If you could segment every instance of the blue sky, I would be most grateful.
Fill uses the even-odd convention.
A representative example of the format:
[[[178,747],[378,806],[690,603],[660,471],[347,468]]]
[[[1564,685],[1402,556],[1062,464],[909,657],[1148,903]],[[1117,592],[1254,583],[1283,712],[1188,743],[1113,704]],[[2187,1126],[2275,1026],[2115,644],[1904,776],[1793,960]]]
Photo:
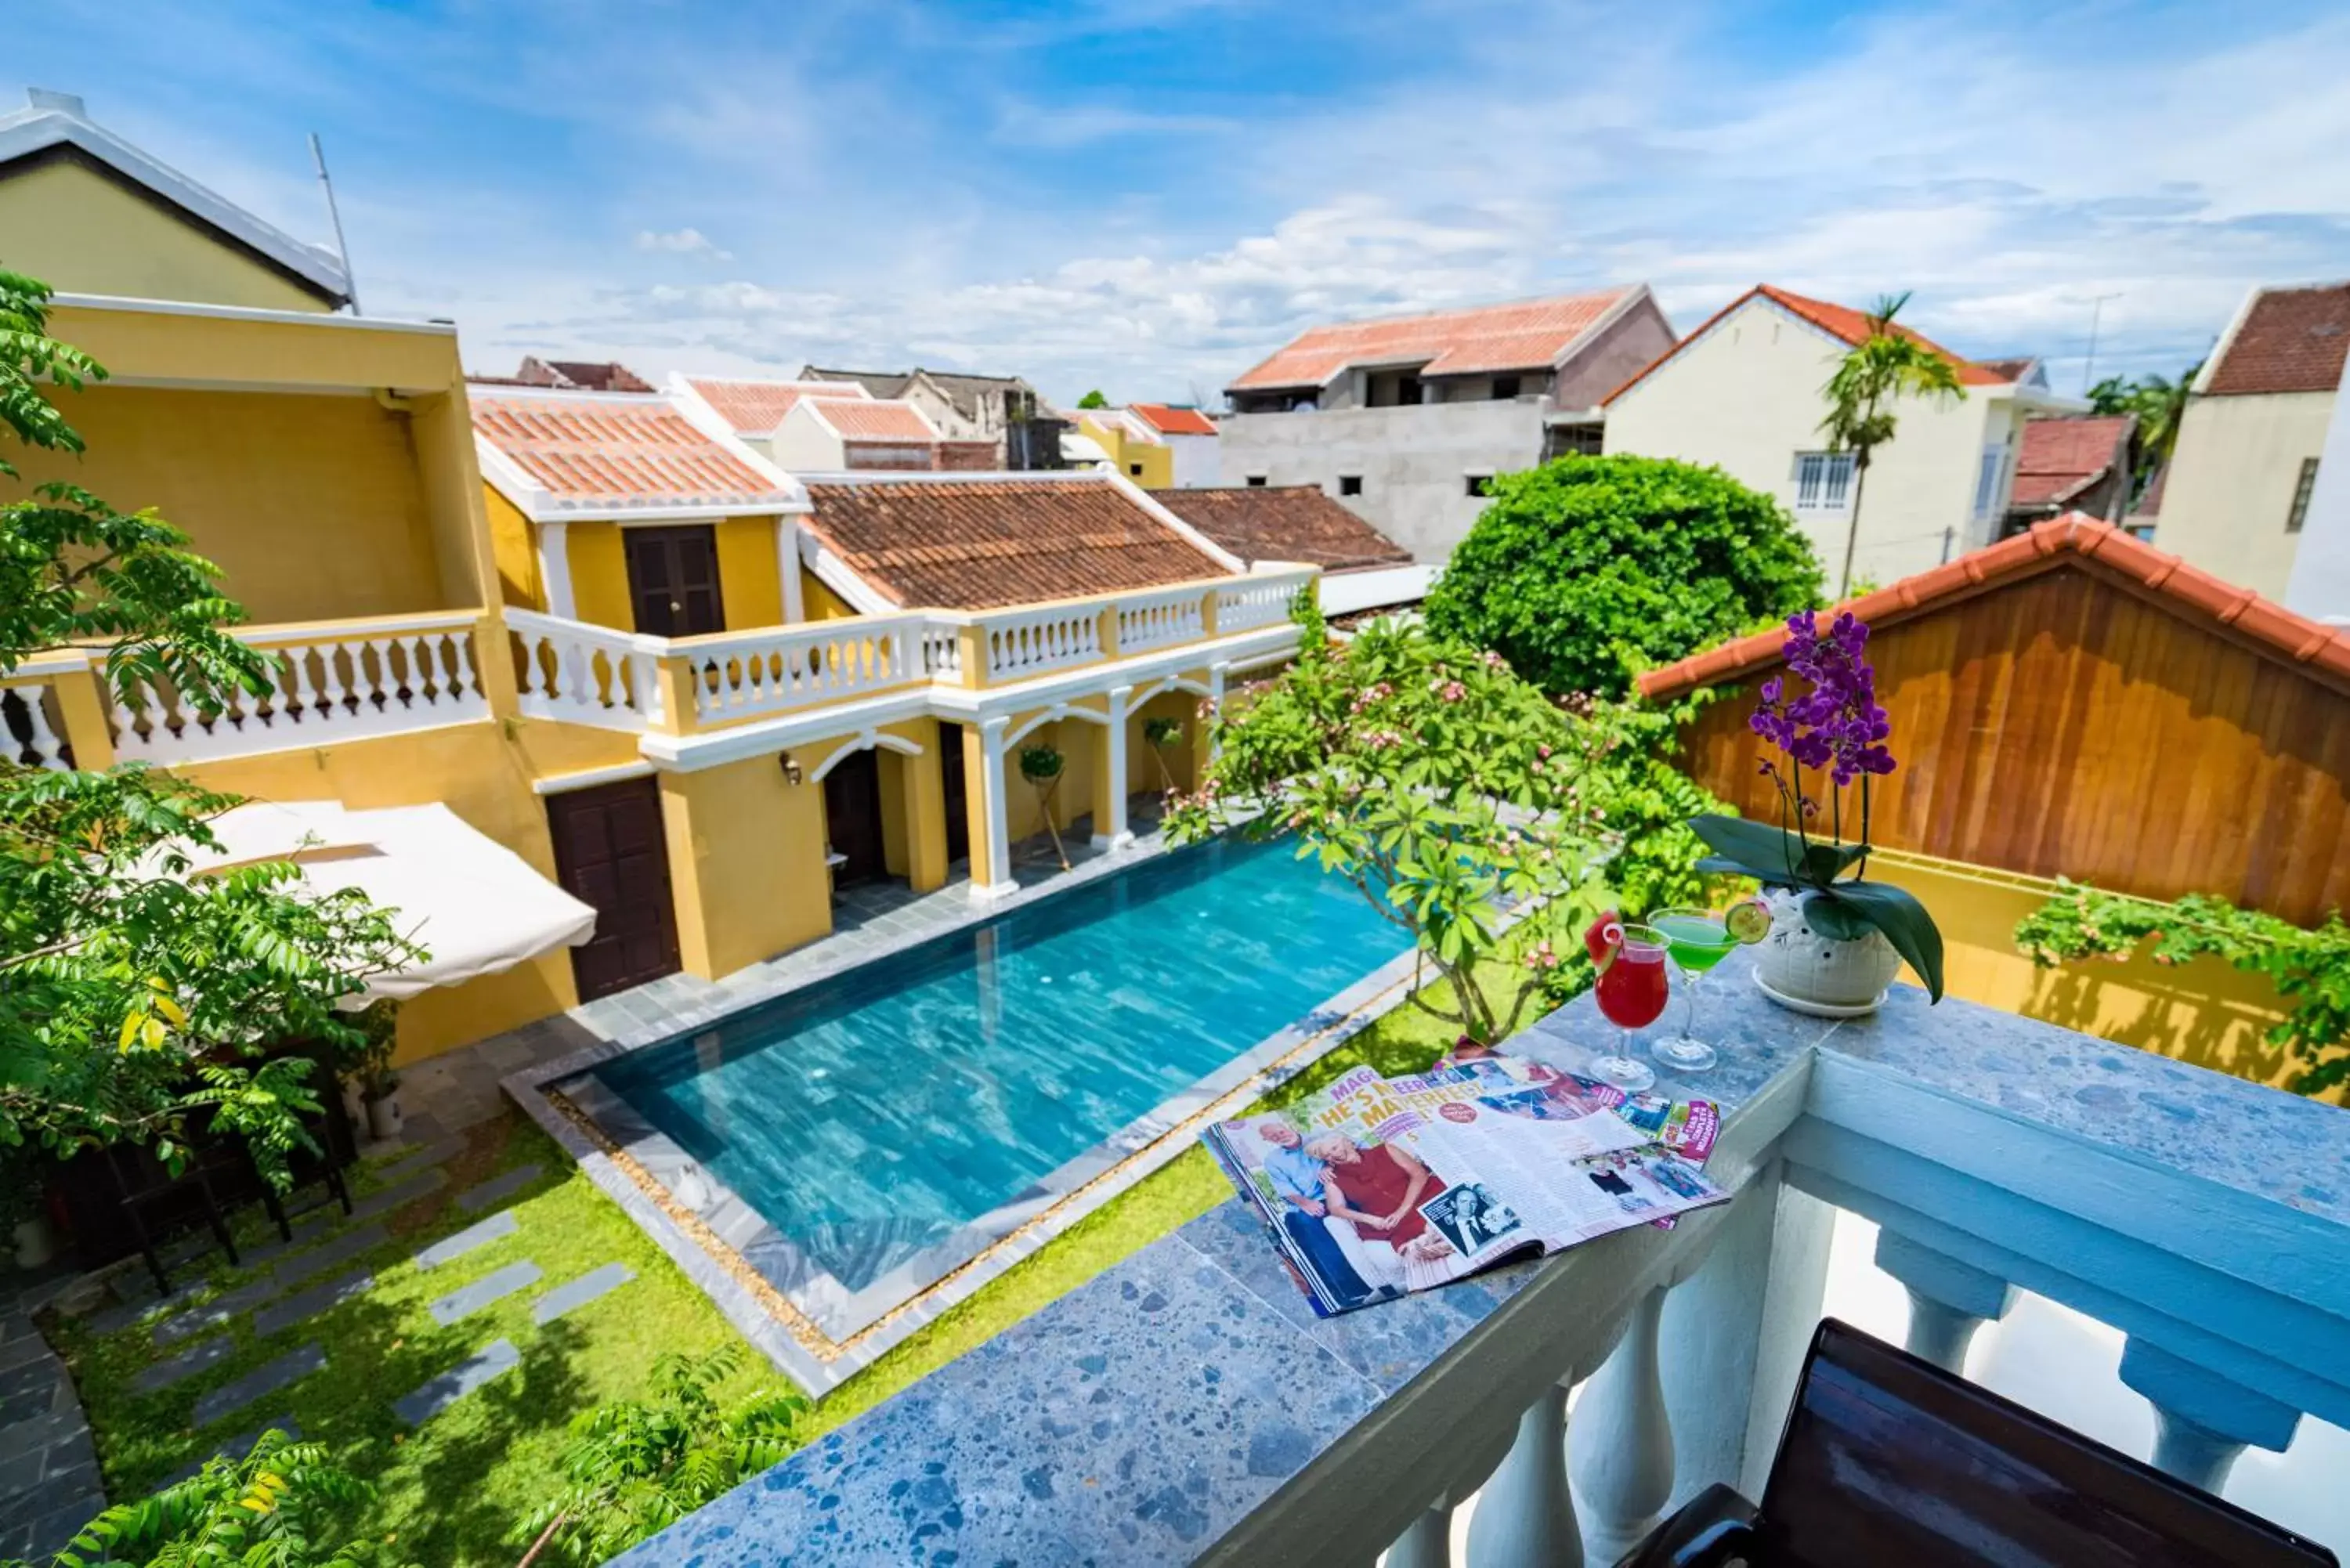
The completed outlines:
[[[1885,289],[1914,289],[1910,320],[1965,352],[2043,354],[2063,390],[2078,389],[2093,296],[2106,294],[2101,366],[2170,371],[2203,352],[2251,284],[2350,276],[2350,8],[2290,0],[2240,6],[1984,0],[1944,5],[1739,5],[1312,4],[1297,0],[1065,0],[1048,6],[801,0],[754,5],[667,0],[65,1],[11,36],[24,82],[82,93],[95,119],[306,238],[326,232],[303,133],[324,135],[369,311],[456,317],[471,369],[502,371],[524,352],[621,358],[645,372],[928,365],[1023,373],[1062,400],[1098,385],[1120,400],[1202,398],[1310,322],[1644,279],[1684,330],[1756,280],[1863,305]]]

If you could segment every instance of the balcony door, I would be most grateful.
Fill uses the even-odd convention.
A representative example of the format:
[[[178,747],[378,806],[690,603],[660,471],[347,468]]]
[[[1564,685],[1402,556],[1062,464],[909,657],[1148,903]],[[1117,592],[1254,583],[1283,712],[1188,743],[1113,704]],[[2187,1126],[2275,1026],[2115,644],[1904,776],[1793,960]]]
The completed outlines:
[[[686,637],[724,630],[713,525],[630,527],[622,530],[636,631],[661,637]]]
[[[592,940],[570,951],[582,1002],[674,972],[679,967],[679,949],[659,790],[652,779],[639,779],[548,795],[546,805],[560,886],[598,911]]]

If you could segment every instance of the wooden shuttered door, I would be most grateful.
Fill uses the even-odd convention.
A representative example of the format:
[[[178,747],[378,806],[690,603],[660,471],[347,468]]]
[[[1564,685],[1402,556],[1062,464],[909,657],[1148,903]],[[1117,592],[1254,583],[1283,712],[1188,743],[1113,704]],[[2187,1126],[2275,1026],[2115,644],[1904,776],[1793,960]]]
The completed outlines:
[[[548,796],[547,808],[561,886],[598,912],[595,932],[589,942],[572,950],[575,975],[582,1002],[677,971],[679,949],[658,785],[649,777]]]

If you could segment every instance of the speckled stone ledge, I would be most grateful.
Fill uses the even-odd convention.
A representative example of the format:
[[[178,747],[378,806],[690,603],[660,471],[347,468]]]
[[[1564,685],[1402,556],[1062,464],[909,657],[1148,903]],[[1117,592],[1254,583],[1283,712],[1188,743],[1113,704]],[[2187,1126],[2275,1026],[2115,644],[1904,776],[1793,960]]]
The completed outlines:
[[[1282,1270],[1253,1216],[1235,1200],[1185,1226],[617,1561],[631,1568],[749,1568],[780,1562],[1061,1564],[1187,1562],[1200,1555],[1548,1271],[1599,1265],[1653,1241],[1617,1238],[1378,1308],[1317,1321]],[[2116,1169],[2191,1188],[2243,1220],[2265,1216],[2350,1251],[2350,1116],[2341,1110],[1958,1001],[1929,1010],[1922,993],[1899,988],[1877,1017],[1837,1024],[1795,1016],[1762,1001],[1737,959],[1708,981],[1699,1022],[1723,1048],[1719,1068],[1678,1088],[1700,1090],[1726,1106],[1725,1147],[1742,1135],[1794,1137],[1835,1097],[1891,1082],[1929,1118],[1988,1143],[2046,1150],[2058,1138]],[[1573,1067],[1614,1039],[1586,998],[1523,1033],[1513,1049]],[[2338,1317],[2350,1303],[2318,1303]]]

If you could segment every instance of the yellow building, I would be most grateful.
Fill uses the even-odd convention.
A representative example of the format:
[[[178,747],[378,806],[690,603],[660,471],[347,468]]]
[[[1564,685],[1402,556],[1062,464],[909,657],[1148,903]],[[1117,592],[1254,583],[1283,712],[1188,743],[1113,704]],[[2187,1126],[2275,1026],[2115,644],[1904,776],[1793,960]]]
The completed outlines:
[[[124,704],[101,683],[94,651],[36,659],[0,681],[0,709],[22,760],[58,768],[142,759],[316,822],[367,821],[377,808],[446,805],[437,843],[474,845],[463,869],[559,886],[597,915],[581,945],[494,953],[404,1003],[400,1059],[411,1061],[680,968],[712,979],[827,933],[835,881],[867,876],[935,889],[967,858],[974,898],[1010,890],[1010,845],[1042,823],[1016,762],[1022,745],[1054,742],[1069,761],[1053,807],[1064,826],[1088,815],[1107,843],[1125,835],[1128,792],[1159,786],[1139,728],[1218,695],[1227,674],[1287,657],[1295,641],[1285,610],[1312,569],[1242,566],[1123,480],[1107,474],[853,476],[810,489],[775,468],[688,398],[467,386],[452,327],[338,314],[349,291],[339,266],[91,125],[75,104],[52,97],[0,121],[0,260],[58,288],[54,334],[91,352],[110,378],[58,400],[89,446],[86,456],[26,455],[25,483],[68,477],[125,509],[150,505],[185,529],[253,619],[239,634],[274,657],[275,690],[213,713],[153,683]]]
[[[1079,410],[1076,417],[1076,430],[1100,447],[1110,468],[1147,491],[1171,488],[1174,483],[1174,457],[1170,446],[1146,421],[1126,409]]]

